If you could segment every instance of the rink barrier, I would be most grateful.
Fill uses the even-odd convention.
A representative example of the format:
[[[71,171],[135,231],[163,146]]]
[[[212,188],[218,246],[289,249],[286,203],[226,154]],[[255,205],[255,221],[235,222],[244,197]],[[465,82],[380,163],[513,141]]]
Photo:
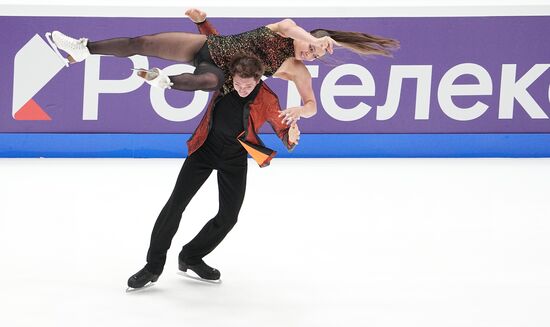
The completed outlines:
[[[391,58],[380,57],[365,59],[345,51],[338,52],[340,61],[331,66],[320,62],[308,63],[318,107],[317,115],[299,122],[303,136],[297,149],[289,155],[271,133],[263,136],[266,145],[275,148],[281,157],[550,157],[548,137],[550,133],[550,44],[541,31],[550,30],[550,5],[544,11],[534,10],[529,14],[519,11],[490,11],[492,17],[480,17],[476,8],[468,17],[418,17],[396,16],[362,17],[369,9],[354,11],[352,17],[329,17],[325,8],[322,16],[300,16],[304,11],[291,12],[296,23],[309,30],[318,27],[363,31],[401,40],[401,49]],[[177,158],[186,156],[185,142],[200,120],[210,96],[203,92],[178,92],[153,89],[132,74],[131,68],[159,66],[172,75],[192,71],[192,66],[139,56],[120,58],[105,56],[92,56],[83,63],[67,68],[55,55],[44,38],[45,33],[57,29],[96,40],[122,35],[141,35],[170,30],[193,31],[197,28],[184,17],[149,17],[127,13],[129,17],[109,17],[112,10],[74,9],[78,14],[40,7],[10,14],[6,7],[0,7],[6,16],[0,18],[0,27],[13,32],[0,35],[3,52],[0,62],[6,81],[0,89],[0,157],[80,157]],[[257,18],[216,17],[212,10],[211,22],[224,34],[234,34],[273,22],[276,16]],[[300,105],[300,98],[293,83],[271,78],[266,81],[278,96],[283,108]],[[251,17],[260,16],[266,9],[256,8]]]
[[[295,150],[289,153],[274,134],[261,134],[263,141],[277,151],[277,158],[370,158],[387,157],[400,158],[431,157],[449,158],[464,157],[550,157],[550,134],[304,134]],[[187,149],[185,143],[191,134],[0,134],[0,158],[34,158],[38,157],[53,158],[181,158],[187,156]]]

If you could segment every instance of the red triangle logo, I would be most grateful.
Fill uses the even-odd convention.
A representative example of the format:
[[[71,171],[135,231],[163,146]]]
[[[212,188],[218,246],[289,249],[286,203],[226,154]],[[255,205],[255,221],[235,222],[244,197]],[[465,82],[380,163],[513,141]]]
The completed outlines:
[[[17,111],[14,118],[17,120],[48,120],[48,121],[52,120],[50,116],[31,98],[19,111]]]

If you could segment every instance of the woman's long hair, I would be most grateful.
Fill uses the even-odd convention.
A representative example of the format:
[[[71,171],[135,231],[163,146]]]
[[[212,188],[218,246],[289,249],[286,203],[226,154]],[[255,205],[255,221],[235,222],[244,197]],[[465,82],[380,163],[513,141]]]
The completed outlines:
[[[379,55],[391,57],[392,55],[392,51],[399,48],[399,41],[394,39],[388,38],[357,32],[340,31],[321,29],[316,29],[309,32],[314,36],[318,38],[325,36],[329,36],[330,37],[342,46],[361,55]]]

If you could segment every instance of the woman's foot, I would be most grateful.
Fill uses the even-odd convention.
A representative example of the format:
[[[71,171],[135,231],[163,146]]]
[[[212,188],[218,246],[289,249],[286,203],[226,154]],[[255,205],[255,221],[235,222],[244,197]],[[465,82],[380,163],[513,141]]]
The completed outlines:
[[[50,33],[46,33],[46,36],[50,44],[66,64],[68,67],[68,63],[73,63],[80,62],[86,59],[90,54],[87,45],[88,39],[84,38],[78,39],[78,40],[70,37],[58,31],[54,31]],[[67,53],[68,55],[67,59],[63,58],[57,49],[60,49]]]
[[[132,70],[137,71],[137,75],[145,80],[149,84],[162,89],[170,89],[173,84],[170,79],[161,69],[157,68],[152,68],[148,70],[140,68],[141,69],[134,69]]]

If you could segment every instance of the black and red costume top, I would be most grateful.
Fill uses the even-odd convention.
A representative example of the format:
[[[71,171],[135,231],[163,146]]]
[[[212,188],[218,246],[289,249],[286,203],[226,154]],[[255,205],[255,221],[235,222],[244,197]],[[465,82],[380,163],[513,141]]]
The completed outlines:
[[[222,92],[226,93],[233,90],[232,79],[229,72],[229,65],[233,57],[237,54],[250,54],[256,56],[263,63],[265,71],[264,75],[269,77],[275,73],[287,58],[294,57],[294,50],[293,39],[283,37],[272,31],[267,26],[263,26],[253,30],[234,35],[225,35],[209,34],[207,37],[207,43],[210,55],[215,64],[224,72],[226,79]]]

